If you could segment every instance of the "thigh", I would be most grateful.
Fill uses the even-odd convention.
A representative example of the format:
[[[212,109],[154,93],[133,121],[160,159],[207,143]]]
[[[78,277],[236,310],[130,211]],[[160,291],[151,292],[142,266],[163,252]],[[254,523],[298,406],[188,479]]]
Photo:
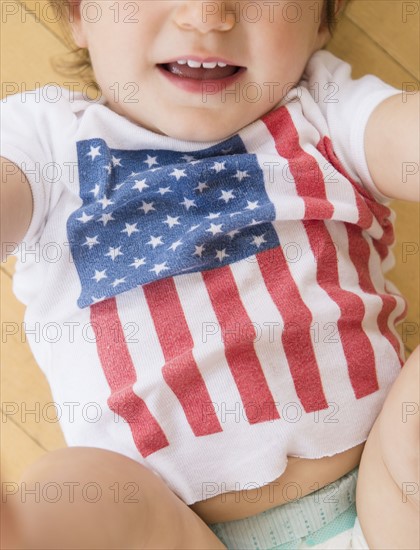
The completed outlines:
[[[363,452],[359,468],[359,475],[356,493],[356,503],[359,520],[369,548],[375,548],[399,550],[418,549],[420,545],[419,504],[419,382],[419,358],[418,347],[406,363],[391,389],[381,411],[370,433]]]
[[[158,476],[137,462],[117,453],[101,449],[84,447],[71,447],[47,453],[25,471],[19,483],[19,494],[14,495],[14,506],[18,527],[26,548],[53,549],[71,548],[124,549],[220,549],[225,547],[208,527],[182,500],[178,498]]]

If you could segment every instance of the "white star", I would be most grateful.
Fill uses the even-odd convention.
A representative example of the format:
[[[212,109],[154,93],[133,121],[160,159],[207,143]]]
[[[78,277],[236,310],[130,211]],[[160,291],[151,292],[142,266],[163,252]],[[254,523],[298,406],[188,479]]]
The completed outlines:
[[[209,213],[209,215],[208,216],[204,216],[206,217],[204,218],[211,219],[219,218],[220,214],[220,212],[216,213]]]
[[[154,202],[147,203],[144,201],[142,201],[142,206],[138,208],[140,209],[138,210],[143,210],[146,215],[149,211],[156,210],[153,206]]]
[[[250,177],[247,172],[248,171],[243,171],[237,170],[236,174],[233,176],[231,177],[237,178],[240,183],[244,178],[249,177]]]
[[[142,190],[150,186],[145,183],[146,179],[142,179],[144,180],[135,180],[135,185],[131,188],[133,189],[137,189],[141,192]]]
[[[98,282],[103,279],[106,278],[107,278],[106,271],[106,269],[102,271],[95,270],[95,275],[91,278],[96,280],[96,282]]]
[[[97,235],[93,237],[86,237],[86,242],[81,246],[87,246],[89,247],[89,251],[94,245],[100,244],[100,242],[96,239],[98,239],[98,235]]]
[[[179,247],[182,243],[182,241],[180,240],[175,241],[177,242],[172,243],[172,244],[168,249],[168,250],[172,250],[175,251],[177,247]]]
[[[105,227],[109,221],[114,221],[115,219],[113,218],[111,213],[107,213],[109,214],[102,214],[102,216],[96,221],[101,222],[102,222]]]
[[[156,246],[165,244],[161,241],[162,237],[163,236],[153,237],[155,236],[150,236],[150,241],[149,241],[145,244],[148,244],[152,245],[153,249],[157,247]]]
[[[231,239],[233,239],[235,235],[240,233],[241,232],[237,229],[236,229],[234,230],[233,230],[227,233],[227,235],[231,237]]]
[[[122,167],[121,163],[121,159],[119,159],[114,156],[112,156],[112,162],[113,166],[120,166]]]
[[[104,296],[97,298],[93,296],[90,298],[92,299],[92,303],[98,303],[105,299],[105,296]]]
[[[226,161],[222,161],[224,162],[215,162],[213,167],[211,168],[214,169],[217,173],[219,172],[226,169],[224,165]]]
[[[260,223],[261,222],[254,220],[256,219],[252,219],[251,223],[249,224],[248,225],[248,226],[259,225]]]
[[[230,217],[235,217],[233,216],[239,215],[242,213],[240,212],[234,212],[230,214]]]
[[[233,190],[226,191],[222,190],[221,191],[222,195],[219,198],[219,200],[224,200],[227,204],[229,201],[230,200],[236,198],[233,194]]]
[[[157,157],[152,157],[149,155],[147,155],[147,160],[144,161],[144,163],[148,164],[148,167],[150,170],[151,166],[152,166],[156,164],[157,166],[158,162],[156,160]]]
[[[186,199],[188,198],[184,197],[184,201],[178,204],[181,204],[185,206],[188,211],[191,206],[197,207],[194,200]]]
[[[120,251],[121,247],[113,248],[114,247],[109,247],[109,252],[104,256],[110,256],[113,261],[119,256],[124,254]]]
[[[153,271],[157,274],[155,275],[159,275],[161,271],[168,270],[170,269],[166,266],[167,261],[163,263],[154,265],[154,268],[153,268],[148,271]]]
[[[209,186],[204,182],[199,182],[198,186],[194,188],[194,190],[198,190],[201,194],[205,188],[209,188]]]
[[[251,243],[257,246],[258,249],[261,245],[262,244],[267,242],[264,238],[264,234],[259,236],[253,235],[254,238]]]
[[[104,165],[104,169],[108,171],[108,174],[111,174],[112,170],[112,166],[111,163],[109,164],[105,166]]]
[[[161,186],[157,192],[161,194],[162,196],[167,193],[172,192],[174,192],[170,190],[170,187],[167,187],[163,188]]]
[[[77,219],[77,220],[83,222],[81,223],[86,223],[92,219],[93,217],[93,215],[89,215],[88,217],[84,211],[82,215],[82,216],[78,218]]]
[[[144,261],[147,259],[143,258],[139,259],[138,258],[134,258],[134,262],[131,264],[129,265],[135,267],[136,269],[141,266],[145,265],[146,262]]]
[[[205,249],[204,245],[196,246],[195,244],[195,252],[192,254],[199,256],[201,259],[202,254]]]
[[[100,189],[100,188],[99,184],[96,184],[93,190],[90,191],[91,194],[92,192],[95,198],[96,198],[99,193]]]
[[[248,203],[247,207],[244,208],[250,210],[252,210],[251,211],[259,207],[258,205],[258,201],[253,202],[249,201],[246,202]]]
[[[90,152],[85,156],[91,156],[91,160],[93,161],[97,156],[101,156],[101,153],[99,152],[100,148],[100,146],[96,147],[90,146]]]
[[[210,228],[206,230],[206,232],[210,232],[214,235],[218,233],[222,233],[222,232],[221,228],[223,224],[216,225],[212,223],[210,226]]]
[[[185,173],[185,170],[180,170],[175,168],[171,174],[169,175],[172,175],[176,177],[177,181],[182,177],[187,177]]]
[[[126,278],[127,277],[125,277],[118,279],[117,277],[111,284],[114,288],[120,284],[124,283]]]
[[[140,175],[140,171],[139,173],[133,172],[132,172],[129,177],[135,177],[139,175]]]
[[[169,224],[167,225],[171,228],[175,225],[180,225],[179,218],[179,216],[175,217],[170,217],[172,216],[167,215],[167,219],[162,223]]]
[[[115,185],[113,189],[116,190],[117,190],[123,186],[126,182],[124,180],[122,183]]]
[[[189,230],[187,231],[189,232],[193,231],[199,227],[201,225],[199,224],[191,226]]]
[[[226,257],[230,257],[229,256],[225,251],[227,250],[225,249],[221,250],[216,250],[216,254],[215,258],[218,258],[220,262]]]
[[[126,232],[128,236],[132,236],[130,235],[134,232],[138,232],[140,231],[136,228],[137,224],[138,223],[132,224],[125,223],[125,229],[120,232]]]
[[[114,204],[114,202],[110,200],[106,197],[102,197],[104,198],[98,200],[97,202],[101,203],[102,205],[102,209],[106,209],[109,205]]]
[[[191,161],[195,160],[195,157],[194,157],[186,154],[181,157],[181,158],[187,162],[191,162]]]

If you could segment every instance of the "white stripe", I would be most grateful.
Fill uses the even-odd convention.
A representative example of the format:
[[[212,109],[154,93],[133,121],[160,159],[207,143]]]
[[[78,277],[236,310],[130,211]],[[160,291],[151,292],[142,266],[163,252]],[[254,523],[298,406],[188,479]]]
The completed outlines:
[[[175,278],[176,288],[194,344],[193,356],[203,377],[217,416],[224,430],[237,430],[239,422],[243,421],[244,417],[243,403],[225,355],[222,330],[212,306],[211,300],[201,273],[194,273],[181,276]]]
[[[284,326],[284,321],[265,285],[263,277],[258,265],[256,257],[252,256],[246,261],[239,262],[231,266],[235,280],[240,292],[241,300],[251,320],[255,325],[256,338],[254,346],[257,355],[275,401],[281,405],[277,407],[281,415],[281,408],[286,401],[292,401],[300,405],[300,401],[297,395],[282,342],[282,337]],[[249,271],[252,270],[252,277]]]
[[[254,135],[249,132],[245,132],[241,136],[248,151],[257,154],[257,159],[263,173],[265,189],[271,202],[274,204],[276,217],[277,220],[299,220],[304,217],[305,209],[305,205],[303,199],[297,194],[294,180],[290,170],[288,161],[277,152],[275,145],[275,140],[264,123],[260,121],[258,127],[258,131]]]
[[[181,430],[188,434],[191,430],[179,400],[163,378],[162,369],[165,364],[165,360],[143,290],[141,287],[131,292],[122,293],[117,296],[117,305],[122,327],[124,327],[126,336],[131,333],[134,323],[139,331],[126,343],[137,375],[137,380],[133,386],[133,392],[144,400],[150,412],[160,425],[170,443],[176,431]]]

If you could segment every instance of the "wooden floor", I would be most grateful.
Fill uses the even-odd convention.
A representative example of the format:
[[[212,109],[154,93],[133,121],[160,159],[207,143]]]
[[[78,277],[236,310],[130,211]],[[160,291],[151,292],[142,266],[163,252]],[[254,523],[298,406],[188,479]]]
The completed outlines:
[[[65,442],[54,416],[53,408],[48,405],[52,400],[45,378],[36,365],[21,330],[24,308],[12,295],[11,278],[13,271],[13,259],[1,266],[2,363],[1,368],[2,389],[1,460],[3,481],[17,480],[25,467],[47,451],[65,446]],[[420,3],[397,0],[355,0],[337,29],[336,35],[328,49],[353,65],[355,78],[371,72],[399,89],[408,82],[419,84],[419,15],[405,14],[404,10],[414,10]],[[6,4],[16,7],[16,14],[5,17],[6,12],[2,8],[2,96],[54,82],[61,84],[70,79],[56,74],[50,65],[49,56],[66,52],[58,25],[47,22],[53,18],[46,9],[45,0],[17,0]],[[415,331],[405,340],[407,350],[412,351],[419,341],[419,204],[394,202],[393,207],[397,214],[397,243],[395,249],[397,265],[389,277],[409,300],[409,310],[406,328]],[[404,256],[407,247],[418,250],[415,254]]]

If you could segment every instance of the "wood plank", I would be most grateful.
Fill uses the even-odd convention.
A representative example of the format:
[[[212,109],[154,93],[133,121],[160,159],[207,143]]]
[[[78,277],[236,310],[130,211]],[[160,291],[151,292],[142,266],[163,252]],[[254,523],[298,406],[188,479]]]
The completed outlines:
[[[420,79],[420,28],[419,5],[418,0],[411,1],[401,0],[353,0],[349,5],[346,11],[347,17],[361,29],[366,35],[391,56],[416,79]]]
[[[36,23],[42,25],[47,29],[54,34],[65,44],[66,34],[64,30],[64,21],[57,17],[52,8],[49,0],[19,0],[22,5],[27,12],[27,13],[22,16],[28,18],[33,17]]]
[[[398,328],[407,350],[412,351],[420,342],[419,326],[420,312],[420,244],[419,240],[420,230],[420,204],[401,201],[393,201],[391,206],[396,215],[395,229],[396,233],[396,243],[393,251],[396,259],[396,265],[387,276],[391,282],[395,284],[408,303],[408,313],[406,319]]]
[[[20,479],[23,472],[30,464],[46,453],[46,450],[36,442],[29,438],[25,432],[16,424],[8,419],[2,414],[2,424],[1,428],[2,436],[1,469],[1,478],[2,482],[12,482],[17,483]]]
[[[0,265],[1,265],[1,270],[5,273],[11,277],[13,275],[16,262],[16,258],[13,256],[9,256],[6,262],[2,262]]]
[[[51,57],[61,56],[67,52],[66,48],[58,37],[45,28],[43,24],[36,21],[34,17],[25,15],[26,10],[21,4],[17,4],[17,12],[8,16],[6,22],[2,24],[2,30],[0,40],[2,55],[2,74],[1,97],[13,94],[35,89],[53,82],[63,87],[65,81],[73,83],[76,90],[82,90],[84,85],[77,77],[68,77],[60,75],[51,65]]]
[[[413,76],[406,70],[384,50],[379,46],[362,30],[352,21],[348,17],[344,16],[337,27],[336,32],[331,40],[328,44],[326,49],[345,61],[349,63],[352,67],[352,78],[357,79],[367,74],[372,74],[383,80],[398,89],[402,89],[405,82],[413,82]]]

